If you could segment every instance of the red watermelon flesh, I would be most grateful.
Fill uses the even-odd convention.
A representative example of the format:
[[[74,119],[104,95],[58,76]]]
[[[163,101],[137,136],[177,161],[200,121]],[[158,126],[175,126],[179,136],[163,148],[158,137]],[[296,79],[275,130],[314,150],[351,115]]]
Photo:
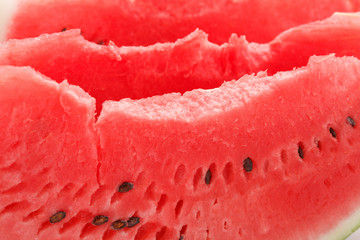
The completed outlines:
[[[59,84],[41,75],[28,67],[1,66],[0,71],[0,110],[2,117],[0,123],[1,132],[0,141],[0,180],[0,220],[1,224],[0,231],[1,239],[35,239],[43,231],[51,226],[48,214],[61,210],[68,212],[75,208],[78,215],[85,208],[92,194],[98,187],[97,175],[98,157],[96,147],[96,138],[94,132],[94,122],[95,100],[78,87],[72,86],[65,82]],[[59,239],[55,233],[55,238],[47,237],[42,237],[39,239]],[[63,225],[65,231],[67,225]],[[68,202],[72,202],[71,207]]]
[[[43,33],[51,33],[58,32],[63,29],[80,28],[86,39],[96,42],[106,42],[110,40],[119,45],[148,45],[160,42],[174,41],[179,38],[183,37],[198,28],[202,29],[209,34],[210,41],[217,43],[225,43],[232,33],[246,36],[249,41],[260,42],[264,43],[270,41],[281,32],[289,28],[328,17],[337,11],[342,12],[360,11],[360,0],[345,1],[341,0],[300,0],[296,1],[284,0],[179,0],[158,0],[154,1],[144,0],[81,0],[66,1],[60,0],[45,1],[41,0],[19,0],[18,7],[13,16],[7,29],[7,39],[18,38],[35,37]]]
[[[312,57],[307,66],[293,71],[281,72],[271,76],[261,73],[225,83],[221,87],[210,90],[193,90],[182,95],[175,93],[138,100],[124,99],[118,102],[107,101],[97,122],[93,119],[94,101],[78,87],[53,82],[29,68],[0,66],[0,110],[4,114],[1,119],[1,162],[0,171],[2,191],[0,222],[1,239],[170,239],[284,239],[338,239],[350,233],[356,222],[340,227],[338,232],[331,230],[357,210],[360,199],[359,136],[357,121],[360,117],[358,109],[360,102],[360,62],[356,57]],[[126,220],[130,226],[116,231],[111,228],[113,221]],[[117,191],[124,181],[133,183],[133,190],[121,193]],[[65,211],[66,217],[55,223],[49,223],[49,217]],[[98,226],[93,225],[95,216],[106,216],[109,221]],[[10,173],[17,178],[5,178]]]
[[[359,117],[360,96],[359,92],[360,61],[355,58],[336,58],[330,57],[310,58],[309,66],[290,72],[281,72],[271,77],[263,76],[246,76],[237,81],[225,83],[219,88],[211,90],[194,90],[181,95],[176,93],[134,101],[127,99],[116,102],[105,102],[103,111],[96,125],[100,139],[100,180],[105,192],[110,192],[123,180],[139,181],[141,190],[128,198],[144,198],[144,200],[131,202],[135,209],[143,208],[145,201],[151,210],[145,211],[146,220],[137,239],[151,239],[162,230],[171,236],[186,226],[186,239],[318,239],[336,226],[338,221],[357,209],[360,200],[358,159],[360,153],[355,149],[359,148],[357,128],[349,124]],[[134,210],[127,209],[122,197],[114,195],[113,207],[123,210],[121,215],[130,216]],[[244,163],[249,157],[253,162],[253,170],[247,173]],[[323,239],[339,239],[339,236],[329,235]],[[155,219],[168,216],[160,225]],[[211,172],[211,181],[207,182],[207,172]],[[158,206],[163,204],[163,198],[167,202],[159,210]],[[105,199],[99,205],[105,205]]]
[[[173,92],[183,93],[193,89],[200,88],[211,89],[219,86],[225,81],[236,79],[246,74],[267,70],[270,75],[281,70],[287,70],[306,65],[309,57],[315,54],[324,54],[335,53],[339,56],[347,55],[360,57],[360,14],[336,14],[325,20],[300,26],[286,31],[269,43],[265,44],[248,43],[245,38],[233,35],[227,43],[220,46],[209,42],[205,33],[198,30],[188,36],[173,43],[157,44],[147,47],[131,47],[101,46],[87,41],[79,34],[79,30],[74,30],[48,35],[43,35],[39,38],[19,40],[11,40],[0,45],[0,65],[30,66],[60,83],[66,78],[71,84],[80,86],[97,100],[97,108],[99,113],[104,100],[119,100],[126,97],[137,99]]]

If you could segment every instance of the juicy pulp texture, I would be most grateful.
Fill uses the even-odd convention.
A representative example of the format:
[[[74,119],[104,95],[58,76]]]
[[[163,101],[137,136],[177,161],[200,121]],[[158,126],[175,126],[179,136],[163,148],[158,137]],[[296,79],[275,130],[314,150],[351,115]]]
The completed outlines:
[[[94,130],[94,119],[95,101],[81,89],[64,82],[59,84],[47,78],[28,67],[0,66],[0,107],[1,117],[0,126],[1,130],[0,143],[0,207],[0,235],[2,239],[36,239],[36,235],[47,234],[41,239],[59,239],[58,233],[54,233],[49,222],[49,216],[60,210],[66,211],[69,217],[73,217],[82,209],[86,208],[86,204],[92,192],[98,188],[97,175],[98,160]],[[63,240],[69,232],[64,231]]]
[[[315,55],[326,55],[330,53],[334,53],[338,56],[354,56],[359,58],[360,47],[359,43],[360,33],[360,13],[351,14],[343,13],[335,13],[333,16],[327,19],[293,28],[286,31],[277,36],[270,44],[271,59],[267,61],[269,75],[281,71],[290,70],[295,67],[305,66],[310,56]]]
[[[323,237],[346,236],[355,225],[340,227],[340,236],[330,231],[358,209],[360,198],[359,137],[358,124],[360,117],[360,61],[353,57],[337,58],[333,56],[311,58],[307,66],[293,71],[274,73],[306,65],[309,55],[333,52],[340,56],[347,55],[359,56],[360,20],[357,14],[338,14],[326,20],[290,29],[267,44],[248,43],[244,37],[233,36],[222,46],[208,42],[206,34],[199,30],[173,43],[158,44],[148,47],[117,47],[113,44],[102,46],[88,42],[75,30],[23,40],[12,40],[0,45],[0,151],[0,235],[4,239],[135,239],[188,239],[201,240],[234,239],[305,240]],[[83,28],[84,37],[97,42],[101,36],[95,35],[92,21]],[[200,9],[206,13],[197,17],[182,11],[179,16],[192,16],[200,24],[210,17],[203,8],[192,6],[191,10]],[[136,225],[115,231],[113,222],[131,220]],[[106,101],[99,118],[95,120],[95,100],[85,92],[96,98],[97,108],[108,98],[119,102]],[[214,36],[224,37],[230,28],[210,29],[210,39]],[[52,215],[65,212],[65,218],[55,223],[48,222]],[[157,34],[147,32],[149,41],[158,41],[158,29],[147,28]],[[28,16],[40,9],[29,3],[22,6],[28,11]],[[96,7],[100,14],[119,1]],[[256,75],[247,75],[234,82],[229,80],[262,70],[267,70]],[[77,9],[76,1],[72,1],[73,7],[68,13],[71,18]],[[119,185],[131,183],[127,190],[119,192]],[[89,6],[95,1],[84,1],[84,10],[89,12]],[[127,6],[133,7],[144,2],[123,2]],[[158,24],[156,15],[148,20],[148,24]],[[144,24],[133,31],[143,35]],[[63,8],[71,1],[63,1],[56,6]],[[52,28],[59,26],[54,16]],[[46,25],[39,24],[39,28],[29,29],[35,32]],[[164,39],[178,36],[163,34]],[[55,10],[47,9],[41,17]],[[230,6],[244,3],[226,2]],[[152,96],[176,91],[180,93]],[[314,14],[308,8],[306,17]],[[130,17],[137,19],[144,12]],[[30,66],[34,68],[9,66],[3,65]],[[42,73],[58,82],[54,82],[38,72]],[[96,30],[105,37],[107,29],[103,32]],[[157,2],[159,10],[164,2]],[[150,13],[154,6],[146,6]],[[262,0],[263,7],[270,3]],[[184,2],[172,2],[180,6]]]
[[[345,218],[358,207],[360,192],[354,185],[359,185],[360,176],[357,161],[359,156],[358,128],[347,123],[348,115],[356,121],[360,116],[357,109],[360,103],[359,86],[360,61],[354,58],[342,58],[327,57],[311,59],[307,67],[291,72],[282,72],[271,77],[263,76],[247,76],[237,81],[225,83],[219,88],[210,90],[194,90],[183,95],[169,94],[135,101],[127,99],[116,102],[105,102],[103,111],[96,125],[100,139],[101,153],[100,180],[103,185],[114,186],[127,178],[139,183],[141,190],[129,193],[128,199],[146,199],[132,202],[135,209],[141,209],[146,203],[150,205],[143,216],[147,219],[134,239],[153,239],[161,232],[167,237],[158,239],[175,239],[174,234],[185,228],[183,234],[190,239],[300,239],[315,239],[334,227],[339,219]],[[126,210],[127,203],[114,197],[113,206],[125,215],[131,215],[132,210]],[[244,172],[243,161],[248,157],[252,159],[255,168],[250,173]],[[212,177],[208,185],[205,179],[209,169]],[[336,131],[336,139],[330,132],[330,127]],[[299,153],[299,147],[303,148],[303,159]],[[162,216],[167,219],[160,224]]]
[[[360,156],[360,133],[358,127],[360,96],[360,61],[352,57],[337,58],[329,56],[311,58],[307,66],[294,71],[278,73],[271,77],[262,72],[257,76],[246,76],[238,80],[225,83],[220,87],[212,90],[193,90],[182,95],[174,93],[138,100],[124,99],[118,102],[107,101],[97,122],[90,116],[94,114],[94,101],[78,88],[52,82],[28,68],[1,66],[0,71],[0,103],[1,111],[8,113],[1,118],[0,138],[2,145],[1,174],[10,172],[18,176],[19,182],[13,188],[2,191],[0,224],[3,238],[8,239],[124,239],[179,239],[182,234],[187,239],[295,239],[312,239],[322,236],[357,209],[360,198],[360,169],[357,163]],[[112,221],[138,216],[141,222],[133,227],[116,231],[110,228]],[[66,217],[58,223],[49,224],[49,217],[57,211],[66,211]],[[24,177],[34,172],[26,167],[35,164],[45,168],[44,172],[29,178]],[[135,188],[125,193],[118,193],[118,186],[124,182],[132,182]],[[97,226],[91,223],[96,215],[106,215],[110,222]],[[252,171],[246,172],[242,163],[249,157],[253,164]],[[1,178],[1,186],[10,186],[15,179]],[[49,190],[46,180],[53,180],[56,187]],[[19,194],[26,185],[27,196]],[[355,122],[355,126],[349,125],[348,116]],[[48,126],[38,132],[44,121]],[[39,135],[31,135],[34,126]],[[77,169],[84,169],[84,174],[77,174]],[[87,183],[79,189],[78,182]],[[19,141],[12,144],[15,135]],[[23,114],[27,109],[32,115]],[[39,182],[31,181],[39,176]],[[73,166],[66,164],[71,159]]]
[[[20,0],[19,7],[12,20],[12,24],[8,28],[7,38],[18,38],[35,37],[41,34],[58,32],[65,28],[80,28],[85,38],[91,41],[98,42],[111,40],[118,45],[148,45],[160,42],[174,41],[185,36],[197,28],[209,33],[210,42],[223,43],[227,41],[231,34],[246,35],[247,40],[262,43],[270,41],[281,32],[289,28],[328,17],[335,12],[351,12],[360,10],[360,0],[300,0],[296,1],[286,0],[181,0],[174,1],[170,0],[74,0],[70,1],[56,0],[47,1],[39,0]]]
[[[147,47],[130,47],[102,46],[86,41],[77,29],[55,34],[41,36],[35,39],[11,40],[0,45],[0,65],[30,66],[60,83],[66,78],[70,83],[81,87],[97,100],[97,110],[99,114],[103,101],[108,100],[119,100],[123,98],[139,99],[166,93],[177,92],[183,93],[198,88],[210,89],[218,87],[225,81],[239,78],[244,75],[266,70],[270,75],[282,70],[287,70],[306,65],[309,57],[315,54],[319,55],[333,53],[339,56],[347,55],[360,57],[360,14],[336,14],[325,20],[300,26],[284,32],[268,44],[259,44],[247,42],[244,37],[237,37],[233,35],[227,43],[220,46],[209,42],[205,33],[198,30],[188,36],[173,43],[157,44]]]

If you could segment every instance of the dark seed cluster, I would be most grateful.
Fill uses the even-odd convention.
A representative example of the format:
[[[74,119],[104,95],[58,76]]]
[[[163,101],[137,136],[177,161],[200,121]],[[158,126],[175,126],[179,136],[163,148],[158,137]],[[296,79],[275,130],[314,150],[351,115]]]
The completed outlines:
[[[131,228],[135,226],[140,223],[140,218],[138,217],[131,217],[127,220],[120,219],[111,223],[111,228],[114,230],[118,230],[122,229],[126,227]],[[98,215],[93,218],[92,224],[96,226],[99,226],[104,224],[108,222],[109,218],[106,216],[102,215]],[[63,219],[65,218],[66,214],[64,211],[59,211],[50,217],[50,223],[55,223],[59,222]]]
[[[127,220],[122,220],[124,219],[117,220],[111,223],[111,228],[114,230],[118,230],[122,229],[126,227],[131,228],[135,226],[140,223],[140,218],[138,217],[132,216],[134,217],[131,217]],[[109,220],[108,216],[102,215],[98,215],[93,218],[92,225],[98,226],[102,225],[108,222]],[[58,211],[50,217],[50,223],[55,223],[59,222],[66,217],[66,213],[63,211]],[[123,182],[118,188],[118,192],[123,193],[127,192],[133,189],[134,187],[133,183],[127,182]]]
[[[140,223],[140,219],[137,217],[132,217],[127,220],[127,221],[122,219],[115,221],[111,224],[112,229],[114,230],[118,230],[122,229],[126,227],[130,228],[135,226]]]
[[[253,163],[252,159],[248,157],[249,158],[244,159],[243,162],[243,167],[246,172],[249,173],[253,170]],[[348,116],[346,119],[346,123],[350,125],[350,126],[354,128],[356,126],[356,122],[355,121],[352,117]],[[304,157],[304,150],[302,144],[299,144],[298,149],[298,154],[301,159],[305,158]],[[337,134],[334,128],[330,127],[329,130],[330,133],[333,138],[337,138]],[[208,172],[211,170],[208,170],[208,171],[205,177],[205,181],[208,185],[208,182],[211,182],[207,179],[212,179],[211,178],[211,172]],[[317,147],[320,148],[320,144],[318,140],[316,142]],[[210,178],[208,176],[208,174],[210,174]]]

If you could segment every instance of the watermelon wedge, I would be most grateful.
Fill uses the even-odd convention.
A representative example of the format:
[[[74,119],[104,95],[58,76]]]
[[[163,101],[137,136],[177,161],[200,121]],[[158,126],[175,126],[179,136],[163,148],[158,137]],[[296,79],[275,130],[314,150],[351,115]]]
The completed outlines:
[[[203,31],[197,30],[186,37],[173,43],[157,44],[147,47],[117,47],[112,44],[108,46],[102,46],[86,41],[80,34],[79,29],[22,40],[11,40],[0,44],[0,65],[29,66],[60,83],[66,78],[70,83],[81,87],[97,100],[97,112],[100,112],[102,104],[105,100],[119,100],[126,97],[137,99],[174,92],[182,93],[197,88],[211,89],[220,86],[223,82],[238,78],[244,75],[266,70],[270,74],[306,65],[309,57],[315,54],[320,55],[334,53],[338,56],[348,55],[360,57],[360,14],[335,14],[327,19],[289,29],[267,44],[248,43],[244,37],[232,36],[228,43],[219,46],[208,41],[207,36]]]
[[[359,208],[360,197],[359,138],[357,122],[360,117],[358,109],[360,102],[360,61],[353,57],[338,58],[331,55],[323,57],[312,57],[306,67],[269,76],[264,72],[255,75],[247,75],[236,81],[229,81],[212,90],[194,90],[182,94],[174,93],[137,100],[106,101],[99,119],[95,122],[95,100],[79,88],[65,82],[57,83],[27,67],[0,66],[0,110],[3,114],[0,124],[0,152],[1,196],[0,233],[3,239],[235,239],[339,239],[355,229],[360,219]]]
[[[183,37],[198,28],[208,33],[210,41],[217,43],[223,43],[227,41],[231,34],[245,35],[249,41],[260,42],[264,43],[270,41],[281,32],[289,28],[302,24],[326,18],[336,12],[351,12],[360,10],[360,0],[300,0],[296,1],[282,0],[181,0],[174,1],[170,0],[74,0],[70,1],[56,0],[47,1],[39,0],[15,0],[11,2],[18,2],[15,8],[11,6],[12,14],[4,31],[5,39],[35,37],[44,33],[53,33],[72,28],[80,28],[86,39],[99,43],[105,43],[110,40],[119,45],[148,45],[160,42],[174,41],[179,38]]]
[[[315,9],[303,8],[311,3],[303,0],[294,4],[286,1],[175,1],[62,1],[18,0],[11,5],[16,11],[0,18],[11,20],[6,23],[7,38],[22,38],[47,33],[38,37],[8,41],[0,44],[0,205],[0,239],[62,239],[207,240],[230,239],[306,240],[314,239],[335,240],[344,238],[360,226],[360,169],[357,162],[360,155],[358,126],[360,98],[360,14],[336,14],[327,19],[291,28],[269,41],[283,29],[330,15],[335,10],[353,11],[360,8],[360,1],[311,1]],[[264,43],[252,43],[234,34],[227,40],[232,32],[248,35],[248,39]],[[145,45],[168,41],[145,47],[119,47],[115,45]],[[89,14],[85,20],[80,13]],[[42,20],[50,15],[49,21]]]

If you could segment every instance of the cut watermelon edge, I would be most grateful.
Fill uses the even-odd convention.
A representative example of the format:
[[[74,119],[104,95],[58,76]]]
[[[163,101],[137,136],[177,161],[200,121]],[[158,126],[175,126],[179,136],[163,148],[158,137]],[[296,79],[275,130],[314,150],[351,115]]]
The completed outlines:
[[[311,11],[300,8],[295,4],[290,4],[290,2],[276,3],[265,1],[256,1],[249,5],[246,1],[232,1],[224,0],[215,2],[211,1],[198,2],[190,1],[188,5],[183,2],[171,2],[163,1],[154,3],[141,1],[120,1],[106,2],[97,0],[89,1],[65,1],[61,4],[55,4],[45,7],[41,0],[35,0],[21,5],[18,11],[13,26],[14,30],[10,31],[8,38],[19,38],[39,35],[43,32],[57,32],[65,27],[74,28],[81,26],[88,38],[95,42],[113,39],[121,45],[148,45],[158,42],[174,41],[178,38],[195,29],[195,25],[209,32],[210,38],[219,43],[225,42],[232,32],[236,32],[240,35],[248,35],[250,40],[257,42],[263,41],[267,42],[274,38],[278,33],[295,25],[327,17],[335,11],[353,12],[359,9],[358,0],[346,1],[335,1],[327,0],[325,4],[322,0],[310,1],[303,1],[298,5],[308,4],[314,7]],[[105,12],[109,16],[107,24],[98,14],[92,14],[89,20],[79,20],[77,16],[85,11],[94,11],[99,10],[101,16]],[[38,12],[43,10],[42,16],[53,20],[43,24]],[[126,36],[126,30],[133,24],[133,33]],[[258,34],[256,28],[264,27],[262,34]],[[31,29],[31,22],[38,22],[37,27]],[[117,28],[121,31],[117,34],[112,31]],[[123,22],[129,21],[129,26],[124,26]],[[258,17],[258,21],[252,21],[252,17]],[[223,24],[224,28],[219,28],[219,24]],[[254,26],[247,30],[247,25]],[[219,21],[212,25],[211,21]],[[20,14],[24,11],[28,14]],[[149,22],[143,23],[144,19]],[[287,19],[292,20],[287,23]],[[186,24],[181,24],[182,20]],[[174,34],[173,29],[177,29]]]
[[[329,232],[320,237],[319,240],[345,240],[352,234],[357,231],[360,227],[360,208],[356,210],[349,216],[343,220],[339,222],[339,224]]]
[[[51,65],[59,61],[65,65],[64,70],[70,68],[70,75],[69,82],[75,85],[82,86],[85,91],[93,92],[92,96],[97,99],[97,117],[101,110],[101,104],[106,100],[116,100],[125,97],[137,99],[174,92],[184,92],[200,88],[211,89],[219,86],[224,81],[236,79],[246,73],[265,71],[268,67],[267,74],[272,75],[279,71],[286,71],[296,67],[304,66],[308,60],[308,52],[297,57],[291,54],[291,49],[297,45],[319,46],[318,41],[328,41],[319,29],[326,28],[327,34],[341,42],[340,46],[332,45],[337,51],[338,56],[342,56],[348,52],[355,54],[348,46],[360,39],[360,31],[356,31],[360,25],[360,13],[335,13],[331,17],[311,23],[301,25],[287,30],[268,43],[264,44],[259,44],[247,41],[245,36],[232,35],[227,42],[220,45],[208,41],[208,34],[198,28],[182,38],[178,39],[174,42],[158,43],[145,47],[124,46],[119,47],[112,43],[106,46],[97,44],[87,40],[82,36],[80,29],[71,29],[61,33],[44,34],[35,38],[9,40],[1,46],[4,50],[8,48],[35,49],[41,47],[40,41],[46,42],[46,50],[54,40],[60,42],[67,46],[79,49],[78,58],[85,59],[87,53],[95,61],[101,61],[103,57],[105,65],[98,64],[110,70],[108,81],[99,82],[97,77],[94,81],[99,84],[99,91],[91,85],[86,84],[85,78],[77,76],[76,69],[70,67],[63,54],[51,59]],[[153,71],[147,58],[157,54],[162,55],[160,63],[155,68],[157,72],[150,76],[129,70],[126,68],[139,67],[134,61],[137,57],[146,63],[143,69]],[[178,81],[178,75],[172,75],[174,70],[180,67],[177,59],[182,53],[190,64],[181,69],[181,74],[186,75],[187,79],[195,78],[184,86],[175,84],[169,88],[163,86],[171,80]],[[213,55],[209,61],[213,69],[214,79],[202,78],[198,79],[207,66],[199,55],[189,50],[190,47],[205,49],[202,53]],[[49,70],[49,68],[38,63],[43,53],[39,55],[34,50],[35,68],[47,75],[54,74],[53,79],[59,82],[66,78],[61,67],[55,71]],[[27,64],[25,60],[32,61],[22,55],[24,51],[12,52],[3,51],[3,62],[10,61],[12,65],[22,65]],[[135,80],[140,76],[150,80],[160,78],[151,82],[151,86],[161,86],[154,90],[144,87],[136,87],[143,82]],[[130,77],[117,78],[121,73],[108,66],[110,63],[123,68]],[[113,91],[111,80],[123,80],[126,84],[119,84],[119,93]],[[344,25],[346,40],[342,39],[337,32]],[[94,74],[94,70],[84,68],[85,74]],[[324,55],[330,53],[326,47],[319,55]],[[167,64],[172,59],[175,63],[166,70]],[[109,99],[103,94],[111,92]],[[81,64],[79,60],[74,60],[74,64]],[[49,50],[52,54],[56,56],[56,51]],[[106,74],[106,71],[100,71],[99,75]],[[353,34],[351,43],[349,42],[350,34]],[[334,27],[330,27],[332,23],[336,23]],[[281,61],[283,57],[288,61]],[[233,51],[236,47],[239,51]],[[127,93],[123,93],[127,87]],[[127,59],[130,64],[126,65]],[[76,78],[81,79],[78,83]],[[60,47],[56,44],[56,49]],[[229,61],[233,60],[234,64]]]

